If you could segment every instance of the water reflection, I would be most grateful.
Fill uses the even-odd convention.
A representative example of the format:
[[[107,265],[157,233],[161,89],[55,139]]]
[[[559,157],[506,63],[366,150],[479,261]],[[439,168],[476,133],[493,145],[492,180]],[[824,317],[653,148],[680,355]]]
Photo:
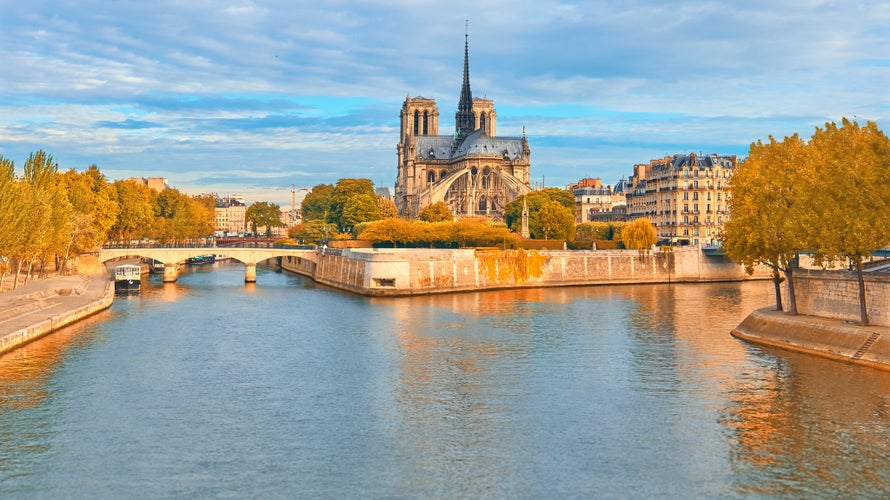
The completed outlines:
[[[147,496],[222,495],[308,496],[441,497],[573,497],[880,496],[890,483],[890,374],[778,350],[765,350],[732,338],[728,333],[749,311],[770,303],[773,293],[769,282],[513,290],[393,299],[367,299],[262,271],[257,284],[244,286],[242,269],[231,268],[226,273],[198,272],[170,285],[151,281],[140,295],[120,303],[109,314],[0,358],[0,490],[13,483],[23,492],[66,492],[75,469],[85,494],[109,492],[96,485],[148,484]],[[175,471],[176,482],[161,481],[158,471]],[[118,463],[118,456],[140,461],[140,469]],[[221,482],[232,490],[206,489]]]

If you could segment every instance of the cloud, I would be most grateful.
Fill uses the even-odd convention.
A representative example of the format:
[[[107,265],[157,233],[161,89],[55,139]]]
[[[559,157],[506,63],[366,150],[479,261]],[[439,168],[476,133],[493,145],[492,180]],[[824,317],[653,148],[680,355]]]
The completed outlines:
[[[364,176],[386,186],[394,182],[400,106],[406,94],[436,98],[440,111],[440,133],[449,133],[460,90],[465,22],[469,17],[470,73],[474,94],[495,99],[500,135],[519,135],[525,126],[532,148],[532,177],[545,174],[549,185],[565,185],[581,177],[599,176],[608,184],[631,174],[631,165],[668,154],[697,151],[744,155],[749,144],[768,135],[810,134],[815,126],[847,116],[887,125],[890,103],[886,88],[890,78],[890,5],[861,1],[831,3],[803,0],[783,2],[675,1],[582,2],[513,0],[434,2],[318,2],[264,1],[58,2],[35,0],[26,4],[6,2],[0,24],[0,64],[4,69],[4,84],[0,90],[0,154],[21,162],[32,150],[47,149],[67,169],[97,163],[108,176],[167,176],[174,185],[201,192],[212,185],[223,187],[330,183],[341,177]]]

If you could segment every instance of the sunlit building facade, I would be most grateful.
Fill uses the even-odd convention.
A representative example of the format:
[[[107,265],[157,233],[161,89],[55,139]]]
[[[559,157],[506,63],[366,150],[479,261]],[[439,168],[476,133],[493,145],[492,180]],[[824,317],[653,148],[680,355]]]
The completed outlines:
[[[738,157],[713,154],[701,155],[691,153],[686,155],[677,154],[634,166],[634,174],[630,181],[630,188],[627,194],[627,212],[629,220],[646,217],[654,224],[659,240],[666,243],[711,246],[719,244],[719,235],[729,216],[728,206],[730,197],[729,182],[738,163]]]

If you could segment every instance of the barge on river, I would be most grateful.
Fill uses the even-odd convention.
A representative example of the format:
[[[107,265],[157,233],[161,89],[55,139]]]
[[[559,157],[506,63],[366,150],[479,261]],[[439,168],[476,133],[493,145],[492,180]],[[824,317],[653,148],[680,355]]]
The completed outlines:
[[[139,265],[126,264],[117,266],[114,269],[115,291],[120,292],[139,291],[141,284],[141,279],[142,267]]]

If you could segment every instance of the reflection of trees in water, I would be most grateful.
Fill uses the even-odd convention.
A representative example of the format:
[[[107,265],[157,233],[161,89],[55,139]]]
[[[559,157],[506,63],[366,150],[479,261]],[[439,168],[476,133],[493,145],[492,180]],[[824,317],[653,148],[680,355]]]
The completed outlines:
[[[72,352],[85,348],[97,341],[95,324],[107,320],[111,312],[104,311],[83,320],[74,325],[62,329],[0,356],[0,444],[0,470],[14,471],[17,451],[26,454],[50,451],[40,444],[48,441],[36,435],[51,431],[49,426],[31,421],[34,417],[27,411],[42,405],[51,395],[49,388],[57,370]],[[35,450],[35,446],[44,448]],[[24,424],[21,419],[28,419]]]
[[[721,422],[730,430],[731,456],[733,465],[746,481],[741,481],[739,492],[771,495],[806,494],[824,497],[868,496],[881,497],[890,493],[890,472],[887,468],[890,446],[886,438],[890,433],[890,374],[863,367],[853,366],[812,356],[767,348],[774,356],[774,363],[737,375],[733,390],[727,392],[729,404],[722,412]]]

